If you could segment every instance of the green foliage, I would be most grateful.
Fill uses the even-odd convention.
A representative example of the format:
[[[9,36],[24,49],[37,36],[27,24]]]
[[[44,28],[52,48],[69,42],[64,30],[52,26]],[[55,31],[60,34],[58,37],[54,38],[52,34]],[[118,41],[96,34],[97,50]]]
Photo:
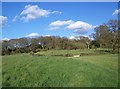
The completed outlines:
[[[95,42],[94,40],[90,42],[90,48],[99,48],[100,46],[100,45],[96,40]]]
[[[118,34],[120,33],[118,33],[120,29],[119,30],[118,24],[118,20],[110,20],[105,24],[101,25],[95,28],[95,32],[96,32],[94,37],[95,37],[96,42],[100,44],[100,47],[105,48],[112,48],[113,50],[113,52],[115,52],[117,48],[118,49],[120,48],[119,45],[119,38]],[[118,50],[118,54],[120,51]]]
[[[33,53],[31,50],[30,55],[34,56],[35,55],[34,52]]]
[[[2,44],[2,55],[8,55],[13,54],[13,50],[15,54],[16,53],[27,53],[33,51],[34,53],[38,52],[42,50],[64,50],[62,49],[67,50],[65,49],[69,50],[76,49],[74,50],[81,49],[97,48],[101,47],[99,48],[112,48],[114,53],[119,53],[120,51],[119,42],[120,40],[118,34],[120,30],[118,26],[118,20],[109,20],[108,23],[106,23],[102,25],[96,27],[95,29],[95,33],[93,34],[92,35],[94,39],[92,42],[88,37],[80,36],[79,36],[76,38],[80,40],[71,40],[65,37],[54,36],[46,37],[30,38],[26,38],[12,39],[8,41],[3,41]]]
[[[27,39],[23,38],[17,39],[13,39],[9,41],[3,41],[2,44],[3,46],[2,47],[3,55],[8,55],[13,54],[13,50],[15,54],[16,53],[27,53],[33,51],[35,53],[41,51],[54,50],[52,49],[59,50],[65,49],[69,50],[76,49],[74,50],[81,49],[85,49],[87,48],[86,41],[88,41],[88,38],[84,37],[81,37],[85,39],[80,40],[70,40],[70,39],[53,36],[54,37],[47,37],[31,38]]]

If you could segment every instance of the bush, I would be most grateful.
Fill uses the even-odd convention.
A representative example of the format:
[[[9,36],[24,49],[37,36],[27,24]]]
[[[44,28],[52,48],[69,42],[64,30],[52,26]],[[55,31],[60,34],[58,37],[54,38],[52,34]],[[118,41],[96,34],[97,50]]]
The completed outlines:
[[[34,56],[35,55],[34,52],[33,53],[31,50],[30,55]]]
[[[13,55],[17,53],[14,51],[11,52],[12,56]]]
[[[80,56],[87,56],[96,55],[96,53],[80,53]]]
[[[50,55],[53,56],[65,56],[62,54],[53,54],[55,55]]]
[[[40,52],[42,50],[40,49],[36,49],[36,52]]]
[[[65,54],[66,57],[72,57],[74,55],[70,54]]]

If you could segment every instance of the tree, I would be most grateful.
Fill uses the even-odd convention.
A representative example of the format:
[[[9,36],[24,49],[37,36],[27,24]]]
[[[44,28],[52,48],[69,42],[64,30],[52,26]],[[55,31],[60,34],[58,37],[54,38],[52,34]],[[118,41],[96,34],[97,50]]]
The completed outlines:
[[[8,45],[9,41],[2,41],[2,55],[10,55],[10,54],[12,50],[9,45],[9,43]]]
[[[114,51],[115,53],[116,49],[119,49],[119,42],[118,44],[119,40],[119,35],[118,35],[120,30],[118,26],[118,21],[116,20],[110,20],[105,24],[101,25],[95,28],[95,33],[96,31],[95,36],[95,41],[100,44],[100,47],[111,48],[113,49],[113,53]],[[119,50],[118,51],[119,53]]]
[[[90,48],[99,48],[100,46],[100,44],[94,40],[90,42]]]
[[[95,28],[96,34],[95,40],[100,44],[100,47],[107,47],[110,42],[109,42],[111,38],[110,35],[109,31],[108,30],[109,28],[105,25],[101,25]]]
[[[118,24],[118,20],[109,20],[107,24],[109,28],[110,33],[111,31],[112,38],[111,39],[112,43],[113,53],[117,48],[119,53],[120,50],[119,49],[119,43],[118,43],[120,39],[119,40],[119,35],[120,29]]]
[[[90,39],[88,37],[80,36],[79,35],[80,42],[84,43],[86,46],[88,50],[90,47]]]

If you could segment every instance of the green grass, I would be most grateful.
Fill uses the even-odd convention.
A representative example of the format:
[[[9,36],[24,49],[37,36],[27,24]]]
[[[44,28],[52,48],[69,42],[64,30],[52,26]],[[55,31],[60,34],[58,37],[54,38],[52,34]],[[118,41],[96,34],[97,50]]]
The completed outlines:
[[[2,75],[3,81],[3,86],[13,86],[40,87],[113,87],[117,86],[118,80],[118,55],[116,54],[106,54],[87,56],[83,56],[76,58],[71,58],[56,56],[50,56],[51,52],[52,51],[49,51],[45,52],[46,56],[32,56],[28,54],[19,54],[7,56],[4,56],[3,59],[2,65],[3,73],[2,71],[3,77]],[[65,50],[51,50],[56,54],[70,52],[76,55],[77,54],[81,51],[77,50],[69,51]],[[94,52],[91,50],[89,51],[85,50],[83,51],[86,52]]]
[[[81,51],[79,50],[48,50],[47,52],[45,51],[39,52],[35,54],[44,54],[48,56],[53,55],[61,55],[59,54],[63,55],[68,53],[77,54]]]
[[[89,50],[85,49],[83,50],[48,50],[47,52],[45,51],[38,52],[35,54],[43,54],[47,56],[54,55],[62,55],[69,54],[78,55],[83,52],[87,53],[85,52],[90,53],[94,53],[96,51],[94,50]]]

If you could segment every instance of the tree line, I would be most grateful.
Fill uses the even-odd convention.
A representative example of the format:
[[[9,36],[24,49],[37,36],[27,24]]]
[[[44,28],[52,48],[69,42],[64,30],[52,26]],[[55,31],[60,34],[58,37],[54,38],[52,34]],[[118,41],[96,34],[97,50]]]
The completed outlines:
[[[55,50],[60,49],[58,50],[64,49],[71,50],[84,49],[99,48],[112,48],[113,50],[113,52],[119,52],[120,45],[119,44],[119,32],[120,30],[119,25],[119,21],[117,20],[109,20],[108,22],[99,26],[98,26],[94,29],[95,31],[95,33],[93,33],[89,36],[94,38],[95,39],[91,40],[87,37],[81,36],[76,37],[80,39],[77,39],[71,40],[65,37],[54,36],[44,37],[42,36],[34,38],[30,38],[26,37],[17,39],[12,39],[8,41],[4,40],[1,44],[2,44],[2,51],[1,55],[9,55],[19,53],[27,53],[31,52],[31,51],[35,53],[39,51],[44,51],[46,50],[57,49]]]
[[[80,41],[78,40],[71,40],[67,38],[63,37],[62,38],[57,36],[44,37],[40,36],[42,37],[32,38],[26,38],[12,39],[8,41],[2,41],[2,55],[8,55],[18,53],[27,53],[31,52],[31,51],[35,53],[39,51],[44,51],[46,50],[57,49],[55,50],[60,49],[58,50],[62,49],[66,49],[69,50],[76,49],[74,50],[79,49],[83,49],[87,48],[86,40],[87,41],[89,40],[88,37],[83,37]]]

